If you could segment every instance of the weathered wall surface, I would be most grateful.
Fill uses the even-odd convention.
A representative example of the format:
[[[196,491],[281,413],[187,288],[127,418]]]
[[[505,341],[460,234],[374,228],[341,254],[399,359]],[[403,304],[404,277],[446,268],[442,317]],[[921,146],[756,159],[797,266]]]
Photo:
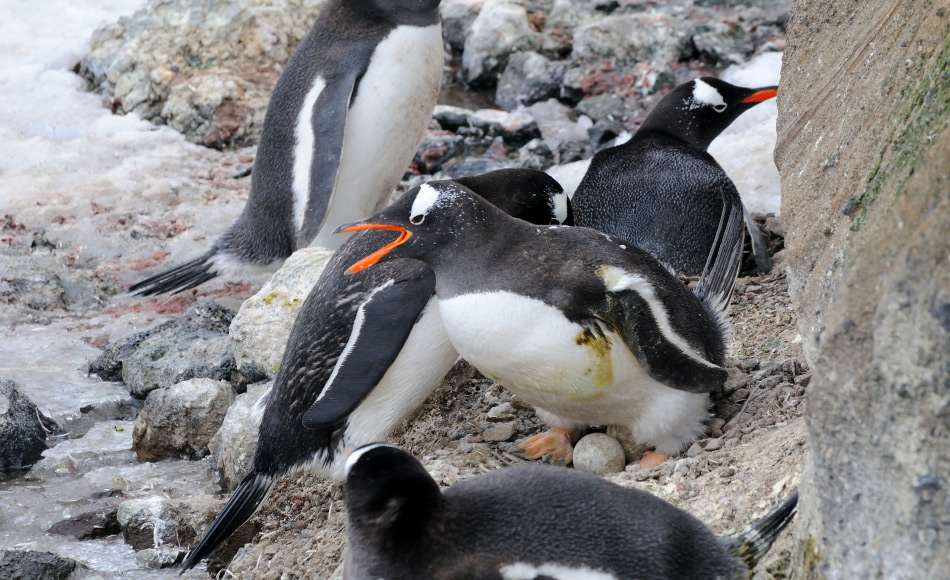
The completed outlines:
[[[950,380],[950,3],[946,0],[836,0],[821,2],[796,1],[791,14],[779,98],[777,163],[781,171],[790,285],[799,315],[799,325],[814,374],[808,399],[809,454],[802,479],[796,569],[803,578],[937,578],[950,569]]]

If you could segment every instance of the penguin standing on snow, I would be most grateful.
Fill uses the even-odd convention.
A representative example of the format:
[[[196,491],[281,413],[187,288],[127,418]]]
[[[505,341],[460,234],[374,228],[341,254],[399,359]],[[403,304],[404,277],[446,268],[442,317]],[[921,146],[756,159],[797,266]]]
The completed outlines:
[[[429,121],[440,89],[443,65],[443,49],[438,0],[329,0],[306,38],[288,62],[274,90],[266,115],[253,169],[250,196],[240,217],[203,256],[132,285],[130,291],[145,295],[187,290],[224,273],[239,273],[242,269],[274,267],[296,250],[314,243],[336,249],[324,224],[336,224],[361,218],[384,206],[412,158]]]
[[[590,474],[541,464],[502,469],[457,483],[443,492],[419,462],[397,446],[374,444],[355,450],[346,462],[345,502],[348,552],[344,567],[344,580],[418,580],[512,580],[561,579],[610,580],[738,580],[751,578],[754,568],[795,515],[797,492],[737,538],[720,538],[695,517],[644,491],[622,487]]]
[[[640,465],[652,466],[684,448],[705,430],[710,392],[723,385],[728,375],[724,366],[729,325],[725,317],[742,251],[742,206],[733,205],[730,214],[721,216],[716,257],[693,293],[652,256],[631,244],[583,227],[538,227],[513,219],[456,182],[429,182],[370,218],[340,227],[337,231],[394,230],[399,238],[350,267],[354,273],[383,260],[406,257],[421,260],[434,270],[441,318],[450,340],[461,356],[483,373],[535,406],[543,420],[555,428],[521,443],[530,459],[550,453],[570,462],[573,440],[585,425],[628,425],[637,441],[656,446]]]
[[[291,332],[273,388],[261,401],[263,416],[252,470],[242,481],[199,544],[182,564],[187,570],[209,555],[259,508],[279,478],[305,468],[335,479],[343,479],[344,446],[354,447],[385,439],[391,431],[421,406],[459,357],[443,329],[434,292],[435,278],[431,270],[417,260],[395,260],[358,275],[346,275],[347,266],[386,243],[389,233],[370,231],[352,237],[336,252],[304,303]],[[542,172],[528,169],[506,169],[457,180],[483,195],[511,215],[544,225],[571,221],[567,198],[556,181]]]
[[[716,238],[720,216],[742,203],[735,185],[706,149],[717,136],[746,110],[777,95],[775,87],[749,89],[735,86],[713,77],[704,77],[680,85],[662,99],[627,143],[600,151],[595,156],[572,198],[577,225],[592,228],[631,242],[650,253],[679,274],[699,275],[704,267],[710,247]],[[768,272],[771,266],[765,242],[750,215],[743,210],[756,262],[760,270]]]

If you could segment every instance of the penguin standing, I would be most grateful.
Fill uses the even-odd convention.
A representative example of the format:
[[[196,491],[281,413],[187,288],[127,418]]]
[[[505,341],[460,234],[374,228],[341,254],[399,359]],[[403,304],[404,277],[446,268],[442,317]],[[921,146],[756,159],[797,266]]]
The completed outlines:
[[[737,538],[718,538],[697,518],[644,491],[622,487],[587,473],[542,465],[530,465],[502,469],[457,483],[443,492],[419,462],[398,447],[376,443],[355,450],[346,462],[345,502],[348,552],[344,567],[344,580],[420,580],[514,580],[555,579],[616,580],[737,580],[751,578],[754,568],[795,515],[797,492]]]
[[[746,110],[777,95],[775,87],[749,89],[735,86],[713,77],[703,77],[678,86],[660,101],[627,143],[597,152],[572,198],[577,225],[592,228],[634,243],[680,274],[700,275],[710,248],[715,239],[724,204],[727,212],[742,203],[735,185],[706,149],[718,135]],[[770,271],[771,263],[762,235],[748,213],[743,209],[757,266],[764,272]]]
[[[336,224],[360,218],[384,206],[412,158],[429,121],[440,89],[443,65],[443,49],[438,0],[329,0],[306,38],[288,62],[274,90],[266,115],[253,169],[250,195],[241,216],[201,257],[133,284],[129,290],[143,295],[185,291],[224,273],[238,273],[244,269],[273,268],[295,251],[312,243],[337,248],[323,224]]]
[[[355,276],[344,274],[348,265],[387,242],[388,232],[364,232],[348,240],[334,255],[303,305],[293,327],[273,387],[259,404],[263,414],[252,470],[239,485],[210,528],[182,565],[187,570],[209,555],[259,508],[280,478],[305,468],[334,479],[343,479],[344,446],[354,447],[386,438],[392,430],[418,409],[459,358],[442,328],[437,299],[433,296],[435,281],[432,271],[417,260],[396,260]],[[514,216],[542,224],[571,222],[567,198],[556,181],[542,172],[528,169],[505,169],[459,180]],[[333,421],[320,421],[323,415],[333,415]]]
[[[441,317],[452,345],[470,364],[536,407],[541,418],[555,428],[521,443],[530,459],[551,453],[570,462],[573,440],[585,425],[625,425],[639,442],[656,446],[640,465],[652,466],[684,448],[705,430],[710,392],[724,384],[728,374],[724,367],[729,327],[725,317],[742,251],[742,208],[733,204],[731,214],[721,216],[716,257],[693,293],[651,255],[633,245],[586,228],[550,226],[542,228],[513,219],[456,182],[428,182],[373,217],[338,228],[340,232],[381,229],[400,233],[396,240],[349,267],[355,273],[382,260],[407,257],[423,261],[434,270]]]

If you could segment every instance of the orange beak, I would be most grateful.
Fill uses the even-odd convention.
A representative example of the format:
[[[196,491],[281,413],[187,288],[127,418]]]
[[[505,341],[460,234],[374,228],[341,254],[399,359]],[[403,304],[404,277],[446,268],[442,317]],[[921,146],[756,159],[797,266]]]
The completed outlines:
[[[757,103],[765,101],[776,97],[777,93],[777,89],[773,88],[769,88],[754,93],[742,101],[744,103]]]
[[[404,228],[395,225],[356,223],[354,224],[347,224],[335,229],[333,233],[351,232],[365,230],[391,230],[400,232],[399,237],[394,241],[388,244],[350,266],[346,271],[350,274],[359,272],[377,263],[383,256],[396,247],[407,241],[413,234]]]

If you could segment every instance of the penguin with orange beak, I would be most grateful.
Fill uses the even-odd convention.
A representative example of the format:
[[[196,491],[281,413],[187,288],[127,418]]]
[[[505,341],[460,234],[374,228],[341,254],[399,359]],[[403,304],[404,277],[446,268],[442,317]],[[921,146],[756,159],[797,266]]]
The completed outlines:
[[[742,251],[743,221],[741,205],[721,216],[715,253],[694,294],[650,254],[632,244],[586,228],[554,226],[542,227],[513,219],[458,183],[436,180],[411,191],[392,206],[363,221],[338,227],[337,232],[372,230],[392,231],[396,238],[348,268],[354,273],[395,258],[411,258],[424,262],[434,271],[439,310],[448,338],[460,355],[484,374],[532,404],[552,429],[522,443],[529,458],[551,453],[570,462],[573,439],[588,425],[625,425],[638,441],[656,447],[644,464],[655,464],[678,452],[704,432],[711,391],[722,386],[728,375],[724,367],[729,327],[725,317]],[[331,406],[314,405],[304,417],[311,424],[324,424],[339,420]]]
[[[634,243],[680,274],[694,276],[702,272],[710,248],[716,238],[720,216],[735,206],[742,208],[742,201],[734,184],[722,168],[706,150],[712,141],[745,111],[776,96],[778,87],[747,88],[739,87],[713,77],[703,77],[678,86],[660,101],[627,143],[597,152],[572,198],[576,224],[598,230]],[[770,271],[771,264],[764,239],[748,212],[743,210],[756,264],[764,272]]]

